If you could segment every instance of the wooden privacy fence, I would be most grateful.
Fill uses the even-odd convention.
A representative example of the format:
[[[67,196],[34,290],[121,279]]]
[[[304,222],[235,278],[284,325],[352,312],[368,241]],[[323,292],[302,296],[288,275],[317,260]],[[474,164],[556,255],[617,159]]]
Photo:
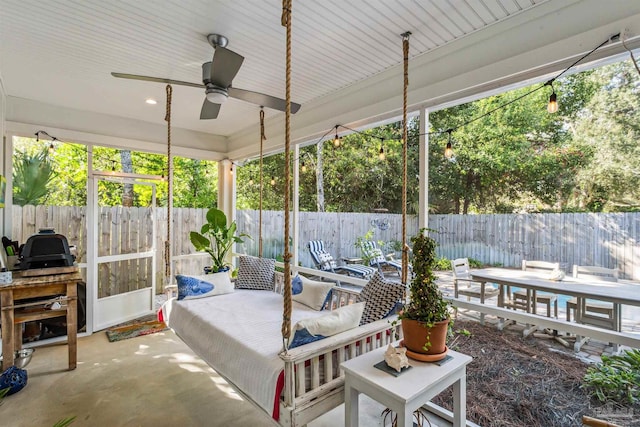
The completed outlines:
[[[640,236],[640,213],[593,214],[589,213],[561,214],[429,215],[429,226],[437,232],[432,234],[439,244],[438,255],[448,258],[469,257],[487,264],[518,268],[522,259],[557,261],[569,272],[573,264],[602,266],[609,268],[619,268],[623,278],[640,279],[640,248],[637,243]],[[323,240],[327,249],[336,259],[361,256],[355,245],[357,238],[374,228],[374,240],[386,242],[385,252],[393,251],[393,241],[401,241],[401,216],[396,214],[300,212],[299,217],[299,262],[304,266],[313,266],[306,244],[311,240]],[[84,207],[29,206],[14,206],[11,239],[23,243],[41,227],[53,227],[78,248],[78,262],[86,262],[86,211]],[[148,250],[153,230],[147,208],[132,208],[101,208],[99,215],[100,226],[99,249],[100,256]],[[175,208],[173,214],[173,256],[194,253],[188,237],[190,231],[199,230],[205,219],[206,209]],[[283,252],[283,211],[264,211],[263,216],[263,253],[265,257],[278,258]],[[237,247],[237,252],[258,255],[258,211],[240,209],[237,213],[238,230],[253,236]],[[157,213],[156,248],[158,252],[154,269],[159,289],[164,279],[164,241],[166,237],[166,209],[158,208]],[[188,257],[175,262],[176,273],[199,274],[207,263],[208,257]],[[126,265],[119,265],[118,269],[134,269],[120,274],[132,278],[148,277],[149,266],[131,262]],[[418,231],[417,218],[410,215],[408,223],[408,239]],[[374,222],[378,224],[388,223],[388,228],[375,226]]]

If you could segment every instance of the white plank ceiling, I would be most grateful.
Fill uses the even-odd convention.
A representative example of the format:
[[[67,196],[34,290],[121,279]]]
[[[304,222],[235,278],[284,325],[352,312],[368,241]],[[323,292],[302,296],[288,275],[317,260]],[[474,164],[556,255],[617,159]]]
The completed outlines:
[[[280,24],[281,2],[277,0],[0,0],[0,73],[7,95],[57,106],[162,124],[164,115],[164,84],[117,79],[109,75],[112,71],[152,76],[201,83],[201,63],[212,60],[213,50],[206,40],[208,33],[224,34],[230,41],[228,48],[244,56],[245,60],[233,83],[237,87],[284,97],[285,30]],[[533,10],[548,0],[293,0],[293,100],[305,105],[384,71],[402,62],[400,33],[411,30],[411,57],[416,57],[520,14]],[[230,136],[254,123],[258,106],[231,99],[224,104],[217,120],[198,120],[204,93],[200,89],[174,86],[173,126],[223,136]],[[145,98],[156,98],[159,104],[154,107],[144,104]],[[268,116],[282,113],[268,110]]]

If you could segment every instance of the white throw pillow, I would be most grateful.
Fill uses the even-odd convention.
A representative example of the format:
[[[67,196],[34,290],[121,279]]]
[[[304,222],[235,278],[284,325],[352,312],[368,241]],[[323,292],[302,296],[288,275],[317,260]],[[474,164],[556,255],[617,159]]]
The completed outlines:
[[[337,284],[330,282],[324,282],[314,281],[299,275],[292,279],[292,300],[303,304],[318,311],[322,310],[327,300],[332,289]]]
[[[230,293],[234,291],[234,286],[230,279],[228,272],[220,272],[212,274],[195,276],[185,275],[176,275],[176,279],[178,286],[178,300],[199,298]]]
[[[359,326],[360,320],[366,304],[362,302],[345,306],[332,311],[325,315],[319,317],[300,320],[295,325],[294,330],[299,330],[306,329],[312,335],[320,335],[326,337],[334,335]]]

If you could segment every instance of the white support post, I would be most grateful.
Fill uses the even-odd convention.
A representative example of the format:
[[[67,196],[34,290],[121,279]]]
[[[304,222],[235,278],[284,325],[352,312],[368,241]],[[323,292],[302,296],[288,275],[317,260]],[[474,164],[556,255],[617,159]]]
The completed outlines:
[[[292,233],[293,255],[291,262],[292,270],[293,272],[297,267],[299,258],[298,254],[299,242],[299,197],[300,181],[299,179],[300,147],[297,143],[294,147],[293,178],[293,228]]]
[[[232,161],[228,159],[225,159],[218,162],[218,209],[222,210],[225,214],[229,224],[236,219],[236,176],[237,172]],[[235,244],[231,252],[236,252]],[[230,253],[228,261],[231,262],[231,255]]]
[[[97,301],[97,288],[98,274],[97,270],[98,242],[98,231],[96,207],[97,189],[97,185],[94,178],[93,161],[93,144],[87,144],[87,177],[86,228],[87,236],[86,240],[87,250],[87,270],[86,299],[87,303],[86,318],[86,332],[92,335],[94,327],[94,313]]]
[[[418,228],[428,228],[429,198],[428,192],[429,184],[428,180],[429,174],[429,140],[427,132],[429,128],[428,123],[429,118],[427,109],[421,109],[419,119],[419,177],[419,219]]]

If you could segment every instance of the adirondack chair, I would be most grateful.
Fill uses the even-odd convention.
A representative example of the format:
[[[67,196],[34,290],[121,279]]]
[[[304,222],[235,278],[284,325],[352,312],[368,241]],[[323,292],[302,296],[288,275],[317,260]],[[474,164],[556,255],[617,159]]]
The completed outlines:
[[[362,246],[363,256],[369,260],[369,264],[376,267],[384,277],[384,270],[395,269],[400,276],[402,269],[402,263],[400,260],[388,259],[374,241],[365,241]],[[410,272],[412,267],[409,265]]]
[[[375,268],[359,264],[351,264],[339,266],[333,257],[325,248],[324,242],[320,240],[309,241],[308,246],[307,245],[315,265],[319,270],[332,272],[340,274],[345,274],[361,278],[368,278],[372,277],[376,270]]]

